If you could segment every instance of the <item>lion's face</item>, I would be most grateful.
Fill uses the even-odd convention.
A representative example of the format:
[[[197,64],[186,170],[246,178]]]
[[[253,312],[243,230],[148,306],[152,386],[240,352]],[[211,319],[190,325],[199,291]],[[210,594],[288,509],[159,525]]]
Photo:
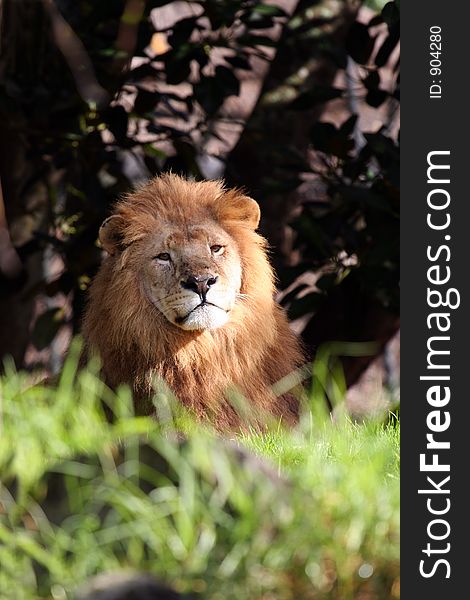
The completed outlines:
[[[142,287],[149,301],[156,306],[170,322],[185,330],[215,329],[226,323],[240,291],[241,279],[241,264],[237,249],[232,238],[220,227],[215,224],[192,224],[184,233],[177,227],[167,226],[161,231],[149,235],[140,245],[140,256],[145,255],[140,275]]]
[[[100,231],[100,240],[103,246],[114,258],[118,267],[131,270],[141,290],[142,302],[149,302],[160,311],[169,322],[182,329],[192,331],[218,328],[226,324],[237,301],[241,296],[243,274],[240,245],[228,231],[253,231],[259,222],[259,207],[255,201],[235,191],[227,193],[219,182],[189,183],[170,175],[155,181],[119,204],[116,213],[104,222]]]

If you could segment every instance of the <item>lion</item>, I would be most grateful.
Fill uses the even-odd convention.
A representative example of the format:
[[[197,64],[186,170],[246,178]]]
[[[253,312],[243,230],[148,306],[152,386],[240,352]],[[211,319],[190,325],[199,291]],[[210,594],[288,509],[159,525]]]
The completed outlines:
[[[267,256],[267,241],[256,232],[261,217],[258,203],[238,189],[226,189],[222,181],[193,181],[168,173],[159,176],[119,201],[99,230],[99,239],[107,255],[91,285],[83,326],[86,353],[99,352],[105,381],[114,388],[120,384],[129,384],[132,388],[138,414],[151,414],[155,409],[152,404],[153,388],[156,378],[164,381],[177,398],[200,419],[208,419],[221,431],[243,426],[242,417],[232,401],[234,389],[241,393],[253,415],[268,414],[287,423],[294,423],[298,415],[298,394],[288,392],[276,398],[272,385],[298,368],[304,360],[299,341],[289,327],[286,313],[275,301],[274,275]]]

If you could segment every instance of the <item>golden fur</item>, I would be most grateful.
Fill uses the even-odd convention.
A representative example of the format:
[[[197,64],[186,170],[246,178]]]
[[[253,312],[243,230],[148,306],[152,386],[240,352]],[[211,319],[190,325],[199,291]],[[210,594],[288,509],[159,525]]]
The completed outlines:
[[[274,276],[267,258],[265,240],[255,231],[259,220],[259,208],[255,201],[236,190],[226,190],[220,181],[192,182],[171,174],[164,174],[117,203],[113,216],[106,220],[100,232],[100,239],[108,254],[93,282],[84,321],[84,336],[87,350],[93,349],[99,351],[106,380],[112,387],[124,382],[132,386],[138,412],[151,412],[152,385],[156,377],[163,378],[178,398],[201,418],[209,418],[220,430],[241,426],[239,417],[226,396],[227,389],[239,389],[255,412],[264,410],[288,422],[296,420],[298,405],[296,398],[290,393],[275,399],[270,387],[301,364],[302,356],[297,339],[289,328],[285,313],[274,301]],[[214,282],[206,291],[209,302],[186,284],[190,276]]]

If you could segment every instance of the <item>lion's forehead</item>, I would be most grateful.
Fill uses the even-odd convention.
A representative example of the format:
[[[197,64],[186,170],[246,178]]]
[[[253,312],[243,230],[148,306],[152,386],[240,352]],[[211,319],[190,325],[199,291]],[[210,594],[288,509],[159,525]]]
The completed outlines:
[[[191,227],[184,231],[178,230],[172,231],[164,235],[164,243],[170,248],[176,248],[191,244],[207,244],[216,233],[205,228],[201,227]]]
[[[197,224],[184,226],[171,224],[161,224],[152,231],[148,232],[144,240],[144,244],[154,248],[182,251],[193,249],[194,251],[206,249],[209,244],[225,244],[234,246],[235,243],[231,236],[221,227],[216,224],[208,223],[210,224]]]

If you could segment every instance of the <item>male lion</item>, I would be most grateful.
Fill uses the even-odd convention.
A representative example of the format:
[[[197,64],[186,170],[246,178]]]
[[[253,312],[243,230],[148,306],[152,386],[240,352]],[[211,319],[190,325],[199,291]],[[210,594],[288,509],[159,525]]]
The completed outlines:
[[[258,204],[238,190],[226,190],[220,181],[193,182],[172,174],[163,174],[117,203],[113,215],[106,219],[100,229],[99,238],[108,254],[92,284],[84,321],[85,349],[97,350],[101,358],[105,380],[112,387],[124,382],[132,386],[137,410],[142,413],[151,412],[152,385],[156,377],[162,378],[180,400],[199,417],[209,419],[220,429],[239,427],[243,423],[227,397],[227,390],[236,389],[246,398],[253,413],[268,411],[277,418],[292,422],[297,417],[298,403],[294,395],[288,393],[276,398],[271,389],[272,385],[301,364],[302,356],[298,341],[289,328],[285,313],[274,301],[273,271],[267,260],[265,240],[255,232],[261,215]]]

